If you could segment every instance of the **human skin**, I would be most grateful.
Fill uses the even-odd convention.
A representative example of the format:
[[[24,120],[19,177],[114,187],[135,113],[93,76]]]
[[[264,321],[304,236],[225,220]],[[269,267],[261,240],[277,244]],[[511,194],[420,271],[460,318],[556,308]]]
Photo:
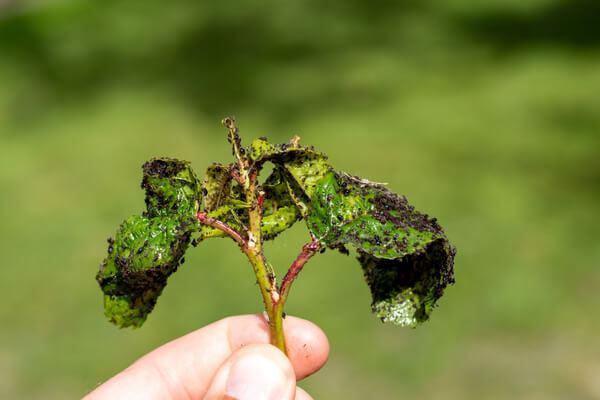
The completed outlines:
[[[251,400],[308,400],[313,398],[296,386],[296,382],[318,371],[327,361],[329,353],[329,343],[322,330],[309,321],[289,316],[284,319],[287,356],[270,344],[269,327],[262,315],[244,315],[222,319],[164,345],[149,353],[87,395],[83,400],[134,399],[155,400],[228,399]]]

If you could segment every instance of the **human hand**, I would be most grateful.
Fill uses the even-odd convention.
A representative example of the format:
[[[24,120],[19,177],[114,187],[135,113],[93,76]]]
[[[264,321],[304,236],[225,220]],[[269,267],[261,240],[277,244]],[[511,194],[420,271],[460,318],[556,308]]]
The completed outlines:
[[[142,357],[129,367],[100,386],[83,400],[141,399],[148,400],[158,399],[165,400],[193,399],[218,400],[236,399],[241,400],[308,400],[312,399],[306,392],[296,386],[296,381],[304,378],[319,370],[328,359],[329,345],[325,334],[314,324],[305,320],[288,316],[284,321],[284,330],[288,357],[275,347],[269,344],[269,329],[263,315],[244,315],[223,319],[168,343]]]

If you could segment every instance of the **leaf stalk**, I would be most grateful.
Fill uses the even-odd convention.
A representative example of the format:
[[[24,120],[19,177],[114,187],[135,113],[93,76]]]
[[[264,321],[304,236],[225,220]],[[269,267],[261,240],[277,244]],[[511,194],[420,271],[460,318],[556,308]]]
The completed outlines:
[[[287,299],[292,284],[306,263],[315,253],[321,249],[321,245],[318,241],[314,240],[314,241],[303,246],[303,248],[301,252],[296,259],[292,264],[284,277],[282,281],[281,286],[279,291],[281,296],[281,302],[284,303]]]

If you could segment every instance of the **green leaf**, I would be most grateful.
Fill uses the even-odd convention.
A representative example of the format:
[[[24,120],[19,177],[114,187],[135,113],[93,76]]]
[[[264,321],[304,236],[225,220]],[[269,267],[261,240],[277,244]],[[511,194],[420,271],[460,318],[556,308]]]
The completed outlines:
[[[293,225],[296,221],[302,217],[294,199],[290,194],[290,175],[280,166],[275,166],[272,173],[266,180],[262,187],[265,193],[265,198],[263,208],[262,235],[264,240],[270,240]],[[297,188],[299,197],[303,195]]]
[[[328,172],[332,170],[331,166],[327,163],[327,157],[323,154],[308,150],[308,151],[286,154],[281,157],[280,161],[298,185],[309,199],[312,199],[317,185]]]
[[[263,215],[268,215],[276,212],[278,208],[288,206],[293,206],[295,201],[290,197],[287,182],[290,178],[282,167],[276,165],[271,173],[262,186],[262,189],[265,193],[265,197],[263,207]]]
[[[208,166],[202,186],[202,192],[204,195],[204,212],[211,212],[224,205],[231,199],[232,179],[227,167],[217,163]]]
[[[285,207],[281,207],[274,213],[263,217],[261,228],[262,235],[264,240],[272,240],[280,233],[292,226],[297,220],[301,218],[301,215],[297,207],[293,206],[287,206]]]
[[[302,216],[289,195],[287,182],[279,179],[279,172],[276,168],[266,181],[263,187],[265,194],[261,231],[263,240],[272,240],[280,233],[292,226]],[[247,210],[250,206],[244,202],[231,197],[226,204],[208,213],[208,216],[222,221],[241,233],[244,229],[243,224],[248,224],[248,215]],[[199,231],[198,241],[213,237],[224,237],[227,235],[222,231],[202,224]]]
[[[194,215],[198,211],[201,199],[201,193],[199,181],[192,169],[189,162],[165,157],[152,159],[146,162],[143,166],[143,174],[142,187],[146,193],[145,199],[147,210],[146,214],[151,217],[175,214],[186,216]]]
[[[286,150],[286,148],[282,148],[282,146],[277,146],[272,144],[268,142],[266,138],[259,138],[254,140],[246,150],[246,152],[251,160],[255,162],[261,162],[266,159],[267,159],[276,154],[280,154],[282,152]]]
[[[372,310],[384,321],[412,327],[426,320],[446,285],[453,282],[453,262],[455,250],[447,240],[445,234],[435,219],[419,212],[409,205],[405,197],[401,197],[381,185],[341,173],[330,171],[316,186],[307,223],[308,227],[321,243],[334,249],[347,245],[356,247],[360,255],[359,259],[373,296]]]
[[[132,216],[123,222],[114,239],[109,239],[108,255],[103,262],[96,277],[104,294],[105,313],[110,321],[122,327],[141,326],[154,306],[169,277],[183,261],[183,256],[190,242],[191,233],[199,228],[195,216],[201,203],[201,191],[200,184],[191,167],[189,162],[170,158],[154,158],[143,164],[143,174],[142,187],[146,193],[145,199],[147,211],[141,216]]]
[[[104,294],[105,314],[111,322],[121,327],[138,327],[142,325],[147,316],[151,312],[169,277],[183,261],[183,256],[190,242],[190,234],[196,227],[195,220],[174,215],[153,217],[141,216],[133,216],[125,220],[118,231],[114,240],[109,238],[108,256],[104,260],[96,277]]]
[[[454,282],[453,273],[453,261],[456,250],[446,239],[438,238],[430,243],[425,250],[413,253],[397,259],[389,259],[379,258],[359,250],[359,260],[363,268],[364,275],[372,293],[372,312],[384,322],[390,322],[402,326],[414,327],[428,319],[437,301],[441,297],[446,286]]]
[[[317,182],[331,169],[327,162],[327,157],[311,148],[299,146],[296,139],[287,144],[275,145],[268,143],[266,139],[258,138],[240,153],[247,155],[251,165],[256,167],[268,161],[276,164],[273,172],[266,180],[263,186],[265,193],[262,230],[264,240],[270,240],[293,225],[297,220],[308,214],[310,200]],[[207,169],[202,186],[204,204],[203,209],[210,216],[220,220],[238,231],[242,231],[248,223],[247,205],[241,187],[232,180],[227,167],[219,164],[214,164]],[[202,240],[212,237],[224,237],[223,232],[203,225],[196,240]]]
[[[309,199],[284,166],[276,164],[271,174],[265,181],[261,188],[265,193],[265,198],[263,206],[262,235],[263,240],[271,240],[290,227],[303,216],[308,209]],[[213,164],[207,171],[203,184],[204,202],[204,211],[208,212],[208,216],[218,219],[240,232],[244,230],[248,223],[247,209],[251,206],[241,199],[244,195],[239,191],[240,185],[234,185],[227,168],[219,164]],[[226,236],[222,231],[202,225],[197,238],[199,241],[213,237],[222,237]],[[278,153],[273,151],[268,155],[275,157]],[[257,141],[266,144],[262,139]]]
[[[247,221],[247,214],[244,209],[249,207],[246,203],[235,200],[230,200],[229,204],[222,206],[215,210],[207,214],[208,216],[219,220],[225,223],[239,232],[243,230],[241,223],[243,222],[241,216]],[[227,234],[221,230],[205,225],[201,225],[199,229],[199,234],[196,238],[197,241],[201,241],[213,237],[227,237]]]
[[[290,175],[304,192],[308,198],[312,198],[315,186],[325,175],[331,168],[327,161],[327,156],[321,153],[317,152],[311,147],[300,146],[296,143],[300,138],[296,138],[289,143],[277,145],[269,144],[265,138],[258,138],[246,150],[251,160],[257,163],[261,163],[269,161],[286,169]]]

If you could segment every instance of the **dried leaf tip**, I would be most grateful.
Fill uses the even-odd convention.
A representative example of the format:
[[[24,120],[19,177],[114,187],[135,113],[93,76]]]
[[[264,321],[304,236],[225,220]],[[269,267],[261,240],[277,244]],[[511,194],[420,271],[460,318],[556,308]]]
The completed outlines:
[[[237,158],[237,159],[240,164],[240,168],[243,170],[247,167],[247,163],[244,156],[245,154],[245,150],[242,146],[241,141],[239,134],[239,128],[235,124],[235,116],[223,118],[222,123],[228,130],[228,141],[232,146],[232,155]]]
[[[229,129],[231,129],[235,127],[235,117],[231,116],[233,117],[226,117],[222,119],[221,123],[226,127]]]
[[[239,135],[239,128],[235,124],[235,117],[227,117],[222,119],[222,124],[229,130],[228,135],[228,139],[229,143],[233,144],[235,148],[240,149],[241,147],[241,139]]]

